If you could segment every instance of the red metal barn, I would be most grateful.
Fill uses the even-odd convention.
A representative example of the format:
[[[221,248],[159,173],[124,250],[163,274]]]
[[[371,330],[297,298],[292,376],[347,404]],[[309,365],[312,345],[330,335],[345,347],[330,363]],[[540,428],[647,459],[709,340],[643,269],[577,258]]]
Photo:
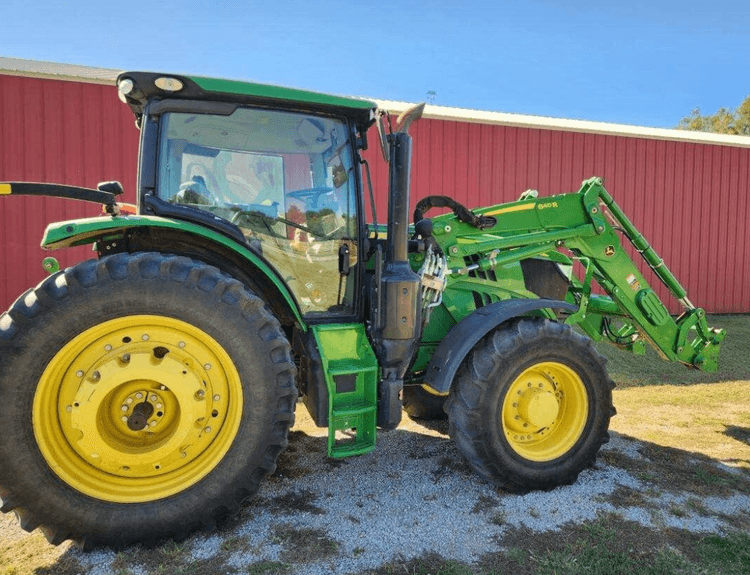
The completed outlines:
[[[750,313],[750,237],[746,223],[750,218],[750,138],[456,109],[428,105],[424,118],[413,126],[414,148],[412,203],[429,194],[447,195],[470,207],[515,200],[525,189],[535,189],[545,195],[577,190],[582,180],[594,175],[603,177],[607,188],[687,289],[691,301],[715,313]],[[120,179],[126,191],[125,201],[134,202],[138,136],[129,108],[119,102],[113,82],[117,71],[0,58],[0,181],[42,181],[94,187],[98,181]],[[45,277],[40,262],[47,254],[38,247],[46,222],[98,214],[98,207],[69,200],[8,197],[0,201],[3,248],[0,252],[0,308],[6,309],[15,297]],[[373,130],[368,153],[381,223],[386,215],[387,175]],[[90,256],[89,247],[53,253],[64,266]],[[650,272],[646,275],[674,313],[680,310]],[[398,113],[408,105],[396,102],[380,102],[382,107]]]

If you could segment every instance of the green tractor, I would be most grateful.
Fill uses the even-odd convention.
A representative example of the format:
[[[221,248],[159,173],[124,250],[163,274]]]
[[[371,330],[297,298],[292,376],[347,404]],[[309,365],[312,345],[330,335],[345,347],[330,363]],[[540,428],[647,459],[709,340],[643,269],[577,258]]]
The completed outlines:
[[[52,257],[44,261],[51,276],[19,297],[0,318],[0,488],[3,512],[15,511],[26,531],[40,527],[53,545],[70,538],[88,547],[179,539],[234,512],[274,469],[294,421],[299,395],[318,426],[328,427],[328,455],[337,459],[374,450],[377,431],[397,428],[404,408],[416,418],[448,417],[450,434],[470,466],[486,480],[509,490],[547,489],[574,481],[608,439],[613,384],[591,340],[606,340],[632,353],[643,353],[647,341],[666,359],[708,371],[715,370],[723,331],[707,327],[704,311],[691,305],[684,290],[596,178],[585,181],[578,192],[543,198],[528,190],[516,202],[471,210],[444,196],[422,198],[409,221],[410,124],[420,118],[421,106],[404,113],[395,124],[371,102],[240,82],[136,72],[119,75],[119,96],[133,111],[141,133],[136,213],[126,214],[116,198],[123,188],[116,182],[101,183],[97,190],[50,184],[0,183],[0,195],[46,195],[102,203],[106,216],[50,224],[41,243],[47,250],[92,243],[97,257],[61,271]],[[362,153],[372,124],[390,169],[387,227],[365,222],[365,202],[374,198]],[[673,319],[622,247],[624,235],[685,308]],[[431,207],[449,210],[431,219],[424,216]],[[595,282],[608,296],[592,293]]]

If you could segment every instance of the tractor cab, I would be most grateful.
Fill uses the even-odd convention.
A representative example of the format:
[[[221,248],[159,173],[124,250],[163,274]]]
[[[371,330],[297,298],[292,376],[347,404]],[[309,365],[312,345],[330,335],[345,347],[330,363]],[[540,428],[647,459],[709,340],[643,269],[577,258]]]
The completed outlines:
[[[373,103],[279,88],[269,91],[269,87],[227,82],[218,87],[215,80],[156,77],[152,74],[126,73],[118,79],[119,96],[131,106],[145,135],[140,156],[141,172],[139,199],[141,213],[180,219],[232,231],[275,270],[292,293],[305,319],[351,316],[357,312],[354,297],[357,275],[348,273],[358,262],[364,223],[356,158],[372,119]]]

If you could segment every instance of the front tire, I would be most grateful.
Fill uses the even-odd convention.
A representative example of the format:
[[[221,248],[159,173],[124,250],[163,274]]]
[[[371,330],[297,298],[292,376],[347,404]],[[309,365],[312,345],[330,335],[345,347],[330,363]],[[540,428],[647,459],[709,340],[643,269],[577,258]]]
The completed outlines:
[[[6,404],[0,415],[0,490],[4,513],[14,509],[26,531],[39,526],[54,545],[71,537],[87,547],[105,545],[117,548],[136,542],[151,544],[165,538],[181,539],[198,527],[211,527],[216,520],[237,510],[241,500],[257,491],[260,480],[274,470],[277,457],[286,446],[296,401],[295,372],[290,347],[279,324],[261,300],[240,283],[211,266],[182,257],[144,253],[120,254],[86,262],[52,276],[19,298],[0,320],[0,394]]]
[[[439,395],[431,391],[424,385],[408,385],[403,387],[403,409],[413,418],[428,421],[439,420],[443,420],[447,418],[444,408],[447,396]]]
[[[568,326],[539,318],[524,318],[504,325],[484,338],[468,355],[457,375],[446,406],[449,418],[449,433],[472,468],[488,481],[511,490],[546,489],[573,482],[582,470],[593,463],[600,446],[608,440],[609,421],[614,412],[611,390],[614,386],[605,369],[605,359],[594,350],[590,340],[576,333]]]

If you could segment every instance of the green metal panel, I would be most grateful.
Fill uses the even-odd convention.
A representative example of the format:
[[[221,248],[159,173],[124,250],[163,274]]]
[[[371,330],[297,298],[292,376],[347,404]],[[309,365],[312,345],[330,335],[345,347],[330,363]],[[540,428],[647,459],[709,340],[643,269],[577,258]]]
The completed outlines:
[[[377,105],[373,102],[296,89],[231,80],[200,77],[189,78],[204,90],[220,93],[291,101],[362,110],[375,109]]]
[[[584,279],[573,277],[565,300],[579,305],[579,310],[567,318],[566,323],[577,324],[596,340],[606,335],[609,340],[634,352],[642,352],[644,340],[650,343],[666,358],[709,371],[715,370],[720,344],[724,337],[723,331],[708,328],[703,310],[694,307],[685,296],[685,291],[653,249],[627,218],[602,185],[601,178],[592,178],[583,182],[579,192],[531,199],[473,210],[477,214],[496,218],[495,226],[482,230],[460,221],[453,213],[435,217],[433,235],[447,255],[451,271],[443,298],[443,307],[455,322],[473,311],[475,306],[509,298],[533,298],[537,296],[526,291],[522,274],[513,274],[515,264],[525,258],[546,258],[564,265],[573,263],[556,249],[567,248],[586,270]],[[657,276],[685,308],[685,313],[673,320],[627,253],[613,225],[630,239]],[[425,332],[425,345],[441,340],[443,327],[440,323],[433,328],[430,321]],[[593,282],[604,288],[609,297],[592,296]],[[423,365],[431,350],[425,348],[419,354],[419,368]]]
[[[374,450],[376,442],[378,362],[366,336],[364,324],[336,324],[316,325],[311,327],[321,355],[329,396],[329,417],[328,456],[336,458],[362,454]],[[336,431],[349,433],[349,439],[342,441],[336,439]]]
[[[253,252],[229,238],[208,228],[187,222],[152,216],[137,216],[99,217],[73,220],[53,223],[47,226],[41,244],[44,249],[54,249],[89,244],[100,238],[115,239],[128,229],[140,227],[151,227],[171,229],[202,237],[228,248],[236,252],[266,275],[279,291],[303,329],[307,327],[301,316],[298,305],[288,288],[268,265]]]

